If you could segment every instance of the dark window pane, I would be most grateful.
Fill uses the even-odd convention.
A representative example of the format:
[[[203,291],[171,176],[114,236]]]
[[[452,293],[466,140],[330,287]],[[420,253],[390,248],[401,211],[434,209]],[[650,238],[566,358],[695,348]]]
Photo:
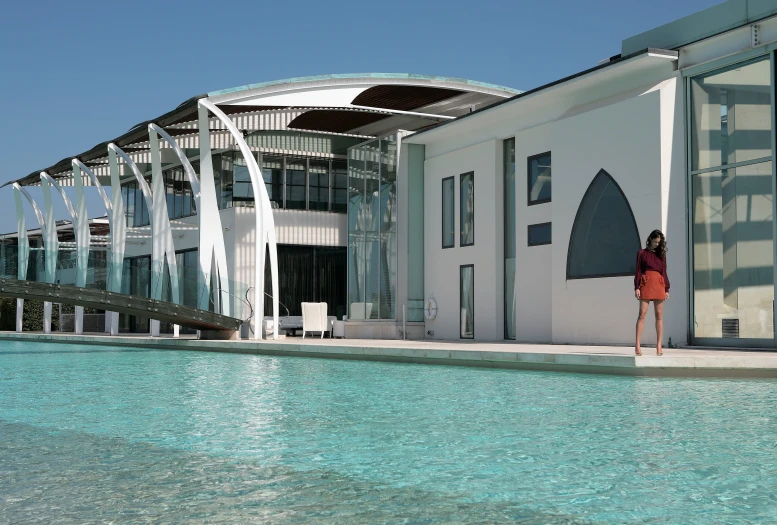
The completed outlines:
[[[176,217],[174,207],[174,181],[173,170],[163,172],[166,195],[166,203],[168,212],[168,216],[172,219]]]
[[[551,223],[546,223],[542,224],[528,225],[528,246],[534,246],[551,244],[552,240],[551,227]]]
[[[286,168],[286,209],[306,209],[306,179],[305,175],[306,167],[306,163],[304,160],[298,161],[288,160]]]
[[[311,160],[309,164],[309,210],[328,211],[329,207],[329,161],[321,161]]]
[[[574,222],[570,242],[567,265],[567,277],[571,279],[626,275],[635,273],[636,256],[641,245],[634,217],[625,195],[607,172],[602,169],[594,179],[583,197]]]
[[[551,153],[538,155],[528,158],[528,201],[529,205],[543,202],[547,202],[551,200]]]
[[[455,216],[454,217],[455,209],[454,205],[455,199],[454,195],[455,191],[455,181],[454,177],[449,177],[442,180],[442,247],[445,248],[453,247],[455,242],[454,222]]]
[[[332,184],[333,188],[332,193],[332,204],[331,211],[339,213],[347,213],[348,187],[347,163],[343,161],[332,161]]]
[[[267,192],[273,208],[281,208],[283,196],[282,194],[283,186],[282,158],[264,156],[262,164],[262,172]]]
[[[232,199],[235,206],[254,207],[254,194],[249,172],[245,159],[239,153],[235,153],[233,176]]]

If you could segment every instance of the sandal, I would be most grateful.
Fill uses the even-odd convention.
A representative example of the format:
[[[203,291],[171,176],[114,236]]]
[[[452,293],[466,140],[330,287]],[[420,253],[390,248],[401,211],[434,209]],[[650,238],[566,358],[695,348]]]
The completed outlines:
[[[656,355],[659,356],[663,356],[663,351],[657,350]]]

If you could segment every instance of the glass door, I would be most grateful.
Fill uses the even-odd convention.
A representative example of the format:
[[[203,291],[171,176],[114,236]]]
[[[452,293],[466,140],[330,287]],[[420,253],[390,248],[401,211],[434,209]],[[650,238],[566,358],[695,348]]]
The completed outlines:
[[[690,79],[691,113],[691,238],[693,323],[692,334],[694,343],[730,346],[774,346],[774,185],[771,62],[769,56],[721,69]]]

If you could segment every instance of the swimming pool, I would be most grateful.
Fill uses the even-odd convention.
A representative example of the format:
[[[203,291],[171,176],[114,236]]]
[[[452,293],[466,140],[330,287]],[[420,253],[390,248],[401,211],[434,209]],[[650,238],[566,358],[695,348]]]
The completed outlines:
[[[527,523],[777,523],[777,380],[659,379],[179,351],[166,351],[5,341],[0,343],[0,523],[165,522],[208,521],[212,523],[426,523],[508,522]]]

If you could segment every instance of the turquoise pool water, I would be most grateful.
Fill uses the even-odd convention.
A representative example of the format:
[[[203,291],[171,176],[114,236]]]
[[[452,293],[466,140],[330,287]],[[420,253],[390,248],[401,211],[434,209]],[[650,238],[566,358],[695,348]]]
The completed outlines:
[[[708,524],[777,522],[777,381],[655,379],[173,351],[156,351],[0,342],[0,523],[488,523],[563,524],[636,523]]]

